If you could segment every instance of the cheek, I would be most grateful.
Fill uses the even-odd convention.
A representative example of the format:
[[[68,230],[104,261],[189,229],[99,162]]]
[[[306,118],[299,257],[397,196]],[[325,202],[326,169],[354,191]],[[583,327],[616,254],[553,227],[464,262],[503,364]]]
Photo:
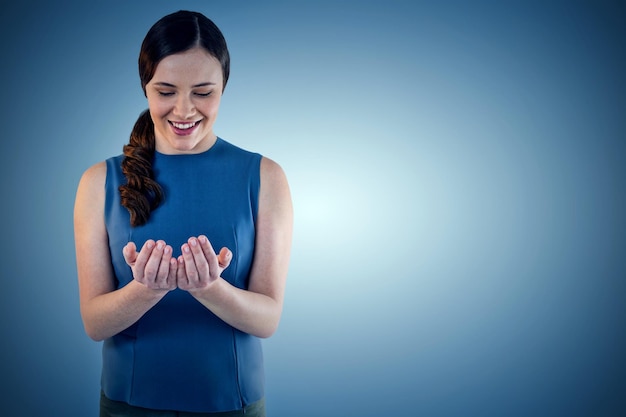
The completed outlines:
[[[219,109],[221,98],[222,97],[219,97],[207,103],[206,104],[204,111],[207,113],[205,114],[215,115],[217,114]]]
[[[154,119],[159,119],[163,117],[168,114],[170,106],[166,103],[162,101],[148,98],[148,104],[149,110],[154,122],[158,121]]]
[[[220,105],[221,99],[221,95],[219,96],[213,96],[207,99],[201,100],[195,103],[197,110],[207,115],[217,113]]]

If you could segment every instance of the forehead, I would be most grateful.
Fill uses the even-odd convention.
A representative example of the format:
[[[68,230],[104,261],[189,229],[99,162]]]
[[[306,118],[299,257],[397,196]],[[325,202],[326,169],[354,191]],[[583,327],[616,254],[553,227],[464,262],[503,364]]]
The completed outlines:
[[[202,82],[222,83],[222,69],[219,61],[202,48],[195,48],[190,50],[168,56],[162,59],[158,64],[151,82],[166,82],[177,85],[190,84],[196,84]]]

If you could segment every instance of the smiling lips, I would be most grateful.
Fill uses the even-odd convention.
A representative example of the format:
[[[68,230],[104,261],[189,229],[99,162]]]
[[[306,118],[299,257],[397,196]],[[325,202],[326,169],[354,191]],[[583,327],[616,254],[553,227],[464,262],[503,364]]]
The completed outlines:
[[[179,129],[184,130],[189,129],[195,126],[200,121],[196,122],[184,123],[174,122],[170,121],[170,124],[176,128]]]
[[[192,133],[195,127],[196,127],[200,124],[201,120],[200,121],[192,122],[187,122],[185,123],[169,121],[169,123],[173,128],[174,132],[179,135],[187,135]]]

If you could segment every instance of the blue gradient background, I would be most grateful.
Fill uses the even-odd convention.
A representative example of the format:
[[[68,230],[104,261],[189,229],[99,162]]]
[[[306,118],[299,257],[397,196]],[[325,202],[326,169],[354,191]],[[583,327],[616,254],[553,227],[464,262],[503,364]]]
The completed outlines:
[[[276,335],[265,341],[268,414],[273,417],[344,416],[614,416],[626,414],[626,8],[625,2],[438,2],[235,2],[223,1],[47,2],[24,1],[1,5],[2,90],[1,193],[3,197],[0,319],[2,342],[0,410],[10,416],[97,416],[101,346],[85,336],[79,314],[72,223],[73,200],[79,177],[88,166],[120,152],[138,115],[146,106],[135,67],[139,46],[148,28],[162,15],[182,8],[197,9],[212,18],[225,33],[232,55],[232,72],[216,127],[219,136],[279,161],[290,178],[296,215],[292,261],[282,324]]]

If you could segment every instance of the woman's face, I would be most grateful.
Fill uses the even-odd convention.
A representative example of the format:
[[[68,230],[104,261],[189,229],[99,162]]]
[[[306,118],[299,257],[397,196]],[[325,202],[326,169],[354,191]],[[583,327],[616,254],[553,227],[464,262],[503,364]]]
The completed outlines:
[[[222,70],[219,61],[202,48],[195,48],[184,52],[167,56],[159,62],[153,77],[146,86],[146,92],[149,109],[155,128],[156,150],[161,153],[172,154],[199,153],[209,149],[214,143],[216,138],[213,132],[213,126],[217,116],[223,88]]]

